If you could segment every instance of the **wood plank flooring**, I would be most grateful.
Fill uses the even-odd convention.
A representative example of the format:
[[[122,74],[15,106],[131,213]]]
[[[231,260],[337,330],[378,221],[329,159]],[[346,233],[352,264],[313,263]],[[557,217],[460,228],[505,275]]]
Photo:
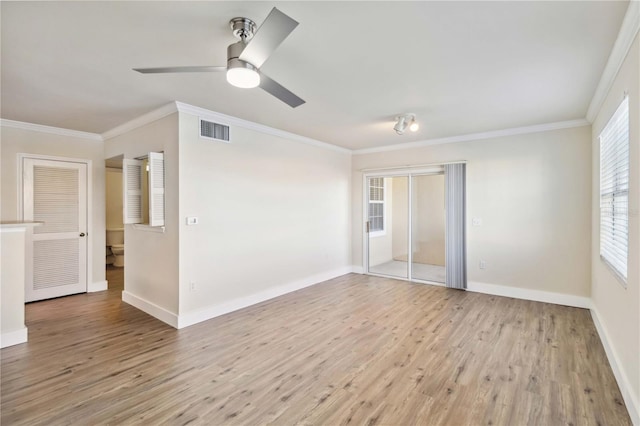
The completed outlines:
[[[630,420],[588,310],[452,290],[363,275],[351,274],[178,331],[120,301],[121,271],[108,270],[110,291],[79,295],[26,305],[29,343],[1,350],[1,421],[3,425],[112,424],[301,425],[630,425]]]

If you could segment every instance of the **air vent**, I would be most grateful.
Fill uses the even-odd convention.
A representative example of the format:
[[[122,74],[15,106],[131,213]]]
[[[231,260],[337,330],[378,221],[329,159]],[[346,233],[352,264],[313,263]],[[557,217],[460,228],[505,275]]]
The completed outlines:
[[[205,138],[212,139],[229,143],[230,142],[229,133],[229,126],[224,125],[200,119],[200,137]]]

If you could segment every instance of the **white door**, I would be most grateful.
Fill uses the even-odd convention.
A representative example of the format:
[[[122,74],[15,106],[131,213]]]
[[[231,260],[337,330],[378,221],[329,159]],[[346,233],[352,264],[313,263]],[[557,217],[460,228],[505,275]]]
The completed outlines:
[[[40,221],[44,224],[33,228],[33,233],[27,244],[27,271],[25,297],[27,302],[80,293],[87,292],[87,164],[83,163],[25,158],[23,165],[23,201],[24,221]]]

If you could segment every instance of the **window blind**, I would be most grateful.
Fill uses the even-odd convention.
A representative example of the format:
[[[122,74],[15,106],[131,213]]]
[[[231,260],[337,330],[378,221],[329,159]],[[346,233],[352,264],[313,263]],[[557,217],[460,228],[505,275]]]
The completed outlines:
[[[599,138],[600,144],[600,256],[626,284],[627,277],[628,241],[628,206],[629,184],[629,109],[628,97],[625,98],[606,125]]]
[[[369,228],[370,232],[384,231],[384,178],[370,178],[369,183]]]

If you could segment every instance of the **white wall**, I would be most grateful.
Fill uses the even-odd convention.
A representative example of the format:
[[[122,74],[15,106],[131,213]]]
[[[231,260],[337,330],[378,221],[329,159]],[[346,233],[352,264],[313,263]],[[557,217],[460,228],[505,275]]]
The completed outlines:
[[[105,193],[103,143],[99,141],[70,136],[65,136],[37,131],[1,126],[0,130],[1,134],[0,151],[2,203],[0,213],[2,221],[18,221],[18,165],[17,154],[22,153],[43,155],[88,160],[92,160],[92,197],[89,201],[92,207],[90,236],[91,242],[89,248],[91,261],[90,265],[91,273],[88,284],[103,285],[105,278]]]
[[[312,277],[344,274],[350,265],[350,154],[306,144],[236,126],[230,128],[232,143],[228,144],[199,138],[198,116],[180,112],[180,315],[214,308],[223,304],[292,283],[308,281]],[[186,226],[186,216],[198,216],[199,225]],[[190,282],[195,282],[195,291],[190,291]]]
[[[467,160],[467,230],[468,277],[469,281],[588,297],[590,293],[591,195],[591,128],[583,127],[484,140],[438,145],[353,156],[353,222],[352,255],[354,265],[362,265],[362,169],[449,162]],[[484,223],[482,227],[471,227],[471,217],[481,217]],[[487,269],[479,270],[478,265],[480,259],[487,261]]]
[[[178,259],[180,254],[178,250],[179,227],[178,218],[178,114],[175,113],[105,141],[102,158],[110,158],[122,155],[129,159],[145,156],[150,152],[165,152],[165,233],[151,232],[143,226],[125,225],[125,293],[122,297],[132,303],[131,297],[138,302],[153,304],[171,317],[178,316]],[[102,261],[104,267],[104,255]]]
[[[114,229],[123,228],[123,216],[122,169],[107,168],[105,177],[106,189],[106,229]]]
[[[593,149],[592,184],[592,231],[593,235],[591,259],[592,269],[592,282],[591,295],[597,316],[606,333],[608,342],[613,350],[623,377],[632,393],[630,402],[625,398],[628,406],[634,404],[636,416],[640,413],[640,249],[640,95],[640,65],[640,43],[637,36],[593,124],[592,145]],[[621,285],[610,270],[601,260],[599,254],[599,144],[598,137],[609,119],[621,102],[626,90],[629,94],[630,130],[629,241],[628,264],[628,279],[626,289]]]

